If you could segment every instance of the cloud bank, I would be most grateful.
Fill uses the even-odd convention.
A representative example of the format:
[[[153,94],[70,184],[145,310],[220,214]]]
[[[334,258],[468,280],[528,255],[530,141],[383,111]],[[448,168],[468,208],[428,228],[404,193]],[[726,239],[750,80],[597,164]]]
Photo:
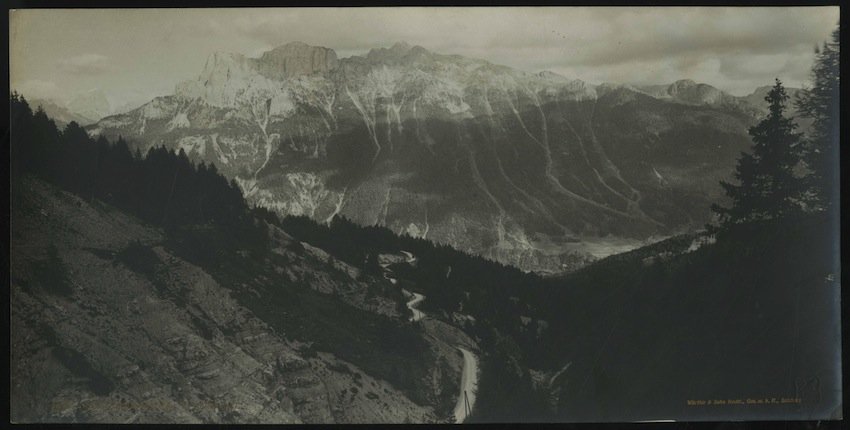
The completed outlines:
[[[364,54],[371,48],[387,47],[401,40],[436,52],[469,56],[529,71],[548,70],[595,84],[606,82],[659,84],[687,78],[707,83],[741,96],[780,77],[790,86],[802,86],[808,79],[815,46],[827,39],[839,20],[838,7],[555,7],[469,8],[397,7],[393,8],[330,8],[39,10],[15,11],[11,17],[11,68],[13,84],[29,80],[55,83],[57,87],[78,90],[100,87],[118,104],[139,98],[138,94],[159,95],[169,92],[178,81],[196,76],[209,54],[215,51],[237,52],[252,56],[293,40],[331,48],[341,57]]]

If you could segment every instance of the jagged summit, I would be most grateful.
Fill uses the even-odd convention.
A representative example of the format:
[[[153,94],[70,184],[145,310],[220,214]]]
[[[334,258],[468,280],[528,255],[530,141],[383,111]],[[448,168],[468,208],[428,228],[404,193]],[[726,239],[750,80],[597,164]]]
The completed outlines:
[[[554,72],[546,70],[540,72],[538,72],[537,75],[542,78],[547,79],[570,81],[569,79],[564,76]]]
[[[338,59],[334,50],[323,47],[311,46],[301,42],[291,42],[263,53],[260,58],[256,60],[256,65],[259,72],[268,78],[280,80],[302,75],[307,75],[315,73],[324,73],[337,67]]]
[[[282,80],[303,75],[327,72],[337,67],[338,59],[335,51],[329,48],[309,45],[298,41],[284,44],[265,52],[258,58],[251,58],[239,53],[216,51],[209,56],[205,64],[202,76],[221,73],[232,75],[237,72],[248,73],[253,70],[270,79]]]
[[[367,60],[374,62],[393,62],[414,60],[426,58],[432,55],[430,51],[423,47],[418,45],[411,45],[406,42],[402,41],[394,44],[388,48],[373,48],[365,56]]]
[[[316,46],[310,45],[301,41],[292,41],[285,43],[274,48],[267,52],[290,49],[300,49],[314,47]]]
[[[689,91],[695,88],[705,87],[714,88],[710,86],[705,84],[699,84],[694,81],[690,79],[682,79],[674,82],[668,88],[668,93],[673,96],[674,96],[683,92]]]
[[[734,105],[738,103],[734,97],[715,87],[708,84],[695,82],[693,79],[681,79],[669,84],[653,85],[646,85],[635,87],[635,90],[659,99],[670,99],[682,103],[702,105],[716,105],[727,104]]]
[[[676,81],[670,85],[670,88],[687,88],[692,87],[698,85],[694,80],[690,79],[681,79]]]
[[[722,101],[729,96],[720,90],[710,85],[702,83],[697,83],[690,79],[683,79],[675,82],[668,87],[667,92],[671,97],[680,101],[699,104],[718,104]]]
[[[411,47],[412,46],[408,43],[403,41],[401,41],[396,43],[389,49],[396,51],[408,51]]]

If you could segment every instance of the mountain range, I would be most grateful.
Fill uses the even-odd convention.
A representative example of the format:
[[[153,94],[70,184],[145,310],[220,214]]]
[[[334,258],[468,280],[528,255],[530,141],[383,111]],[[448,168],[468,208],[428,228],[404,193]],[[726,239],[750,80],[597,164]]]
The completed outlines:
[[[121,135],[142,152],[159,145],[182,150],[192,159],[215,165],[218,170],[238,183],[249,202],[283,214],[305,215],[324,222],[341,215],[363,225],[383,225],[398,233],[424,238],[528,270],[553,273],[574,269],[591,260],[678,233],[700,229],[710,218],[709,205],[723,198],[718,181],[730,178],[738,155],[751,145],[747,131],[767,109],[758,91],[747,97],[736,97],[711,86],[687,80],[655,86],[609,84],[593,85],[548,71],[532,73],[457,55],[445,55],[403,43],[342,59],[331,49],[292,42],[251,58],[240,54],[213,53],[198,76],[177,84],[173,95],[158,97],[130,112],[109,116],[87,127],[90,134],[114,138]]]
[[[97,122],[98,120],[116,112],[109,103],[104,92],[98,89],[94,89],[89,91],[78,93],[66,102],[54,99],[46,98],[34,98],[29,101],[34,108],[41,107],[48,116],[57,121],[58,125],[63,126],[73,121],[81,125],[87,125]]]

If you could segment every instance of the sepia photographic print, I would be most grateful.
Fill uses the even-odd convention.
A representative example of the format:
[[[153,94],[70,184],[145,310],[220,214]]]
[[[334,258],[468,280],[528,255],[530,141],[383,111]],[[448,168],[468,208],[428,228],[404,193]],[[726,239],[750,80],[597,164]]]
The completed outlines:
[[[839,176],[839,7],[349,7],[34,9],[9,10],[10,297],[10,420],[14,423],[206,423],[210,424],[461,423],[842,420]]]

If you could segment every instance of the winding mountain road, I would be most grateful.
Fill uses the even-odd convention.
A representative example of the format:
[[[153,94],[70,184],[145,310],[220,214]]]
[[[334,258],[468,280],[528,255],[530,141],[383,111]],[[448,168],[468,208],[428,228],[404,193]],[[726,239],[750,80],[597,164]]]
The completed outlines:
[[[410,252],[406,251],[399,251],[406,256],[406,263],[408,263],[408,264],[416,262],[417,258]]]
[[[425,296],[417,293],[409,292],[406,290],[402,290],[409,296],[414,297],[405,305],[412,311],[413,315],[410,320],[414,322],[420,321],[425,315],[425,313],[415,307],[425,299]]]
[[[468,350],[462,347],[457,347],[463,355],[464,362],[461,379],[460,393],[453,414],[456,423],[461,423],[465,421],[475,404],[478,379],[478,361],[475,355]]]
[[[474,353],[463,347],[457,346],[458,350],[463,354],[463,364],[459,394],[453,413],[454,423],[462,423],[467,419],[475,404],[478,379],[478,360]],[[413,314],[409,321],[418,322],[425,318],[426,314],[417,307],[427,298],[421,294],[402,289],[402,292],[410,299],[406,304],[407,308],[411,310]],[[397,280],[388,275],[388,268],[389,264],[381,264],[385,271],[383,276],[393,284],[397,284]],[[416,261],[416,257],[412,254],[406,251],[401,251],[406,257],[406,262],[409,264]]]
[[[458,347],[462,354],[464,362],[462,370],[460,389],[457,401],[454,409],[453,416],[456,423],[461,423],[465,421],[474,406],[478,381],[478,361],[475,355],[467,349],[462,347]],[[413,299],[407,302],[407,307],[414,313],[410,320],[415,322],[421,320],[425,317],[425,313],[416,308],[420,303],[425,300],[425,296],[420,294],[404,290],[402,291]]]

